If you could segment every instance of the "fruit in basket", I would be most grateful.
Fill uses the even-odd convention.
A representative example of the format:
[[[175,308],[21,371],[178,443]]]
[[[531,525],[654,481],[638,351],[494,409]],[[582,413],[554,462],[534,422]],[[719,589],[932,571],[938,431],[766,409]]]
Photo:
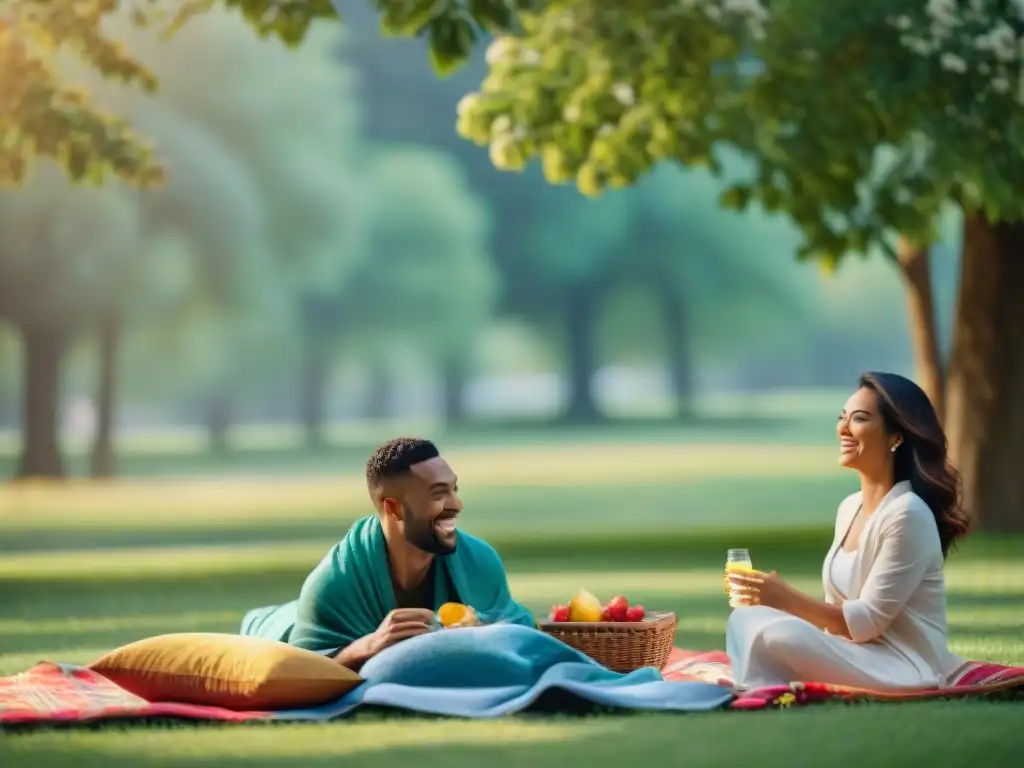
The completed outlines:
[[[625,621],[629,605],[628,599],[621,595],[615,597],[606,604],[603,610],[603,621],[618,622]]]
[[[630,622],[639,622],[644,620],[645,616],[645,608],[641,605],[633,605],[628,608],[625,613],[625,621]]]
[[[598,598],[586,590],[580,590],[572,599],[569,604],[570,612],[570,621],[577,622],[598,622],[602,620],[604,610]]]
[[[569,605],[557,605],[553,607],[551,614],[551,620],[554,622],[566,622],[570,621],[571,609]]]

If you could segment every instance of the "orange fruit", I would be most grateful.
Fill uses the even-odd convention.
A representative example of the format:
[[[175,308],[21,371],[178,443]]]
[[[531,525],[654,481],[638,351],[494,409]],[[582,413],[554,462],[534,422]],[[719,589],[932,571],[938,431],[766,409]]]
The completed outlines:
[[[437,612],[437,616],[443,627],[447,628],[458,625],[462,622],[469,616],[470,610],[466,605],[450,602],[442,605]]]

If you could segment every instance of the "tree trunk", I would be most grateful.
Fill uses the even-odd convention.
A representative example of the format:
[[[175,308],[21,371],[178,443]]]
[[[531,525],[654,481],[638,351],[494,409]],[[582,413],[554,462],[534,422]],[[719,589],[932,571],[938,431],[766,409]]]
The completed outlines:
[[[444,367],[442,374],[443,402],[443,415],[446,426],[458,426],[465,423],[466,419],[464,392],[467,383],[468,375],[467,367],[463,361],[449,361]]]
[[[562,420],[571,424],[591,424],[600,421],[602,416],[593,394],[593,382],[596,366],[593,334],[598,304],[597,292],[590,286],[583,286],[572,293],[564,304],[565,310],[566,336],[568,364],[568,403]]]
[[[96,395],[96,411],[97,415],[96,432],[91,457],[91,477],[96,478],[112,478],[116,471],[116,461],[114,441],[116,392],[118,377],[121,325],[120,318],[115,315],[109,315],[101,320],[98,327],[98,351],[99,377]]]
[[[945,373],[940,348],[931,277],[930,255],[928,250],[916,247],[901,236],[898,246],[898,261],[907,291],[908,311],[916,379],[931,401],[941,422],[945,415]]]
[[[225,392],[219,392],[210,396],[206,406],[206,426],[208,434],[208,442],[210,450],[217,454],[225,454],[230,450],[229,435],[232,418],[233,405],[230,395]]]
[[[684,299],[674,287],[664,284],[659,291],[661,307],[667,342],[667,357],[675,406],[675,415],[677,420],[684,421],[693,417],[694,377],[687,312]]]
[[[320,346],[310,341],[303,361],[300,402],[301,417],[307,447],[314,450],[323,449],[326,444],[325,431],[327,391],[330,379],[330,364],[325,350]]]
[[[947,384],[947,428],[952,458],[963,476],[964,506],[984,530],[1003,532],[1024,532],[1024,472],[1021,467],[1021,449],[1024,421],[1024,300],[1024,222],[990,224],[982,215],[965,215],[961,276],[953,344]]]
[[[59,417],[61,409],[61,393],[62,363],[68,340],[65,330],[55,325],[40,323],[22,327],[23,369],[22,415],[22,449],[17,471],[18,478],[62,478],[66,473],[59,445]]]

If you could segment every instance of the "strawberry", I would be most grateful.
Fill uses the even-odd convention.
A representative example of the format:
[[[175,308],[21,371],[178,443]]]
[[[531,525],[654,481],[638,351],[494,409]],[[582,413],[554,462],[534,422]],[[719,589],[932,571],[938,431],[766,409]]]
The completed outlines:
[[[645,608],[641,605],[634,605],[629,607],[625,613],[625,621],[630,622],[639,622],[644,620],[645,614]]]
[[[570,619],[570,607],[566,605],[557,605],[553,607],[551,616],[553,622],[568,622]]]

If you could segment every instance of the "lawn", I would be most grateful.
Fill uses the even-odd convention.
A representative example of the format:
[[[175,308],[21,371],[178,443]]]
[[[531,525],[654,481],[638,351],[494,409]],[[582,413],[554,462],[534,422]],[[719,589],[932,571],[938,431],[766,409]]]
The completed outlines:
[[[820,567],[836,505],[854,481],[835,469],[833,449],[816,445],[714,442],[649,445],[610,442],[529,446],[525,441],[511,449],[451,450],[467,503],[464,528],[488,537],[504,555],[515,595],[539,613],[585,586],[604,598],[616,593],[680,614],[677,645],[701,649],[721,648],[726,614],[720,576],[725,547],[750,546],[756,566],[773,567],[808,591],[820,593]],[[20,671],[43,659],[85,663],[111,647],[146,636],[173,631],[234,631],[247,607],[293,598],[306,573],[352,518],[367,510],[354,463],[337,476],[274,477],[267,473],[218,481],[130,481],[113,485],[0,489],[0,675]],[[837,764],[905,765],[918,758],[943,766],[1010,763],[1019,754],[1021,705],[978,702],[942,702],[905,705],[825,706],[779,712],[543,719],[527,716],[486,723],[368,716],[326,725],[123,727],[18,733],[0,737],[0,766],[223,766],[241,764],[276,766],[385,765],[403,759],[430,766],[559,766],[571,760],[606,767],[626,760],[683,765],[721,765],[754,760],[774,765]],[[948,568],[951,628],[955,650],[970,657],[1024,664],[1024,563],[1022,541],[976,539],[951,558]]]

